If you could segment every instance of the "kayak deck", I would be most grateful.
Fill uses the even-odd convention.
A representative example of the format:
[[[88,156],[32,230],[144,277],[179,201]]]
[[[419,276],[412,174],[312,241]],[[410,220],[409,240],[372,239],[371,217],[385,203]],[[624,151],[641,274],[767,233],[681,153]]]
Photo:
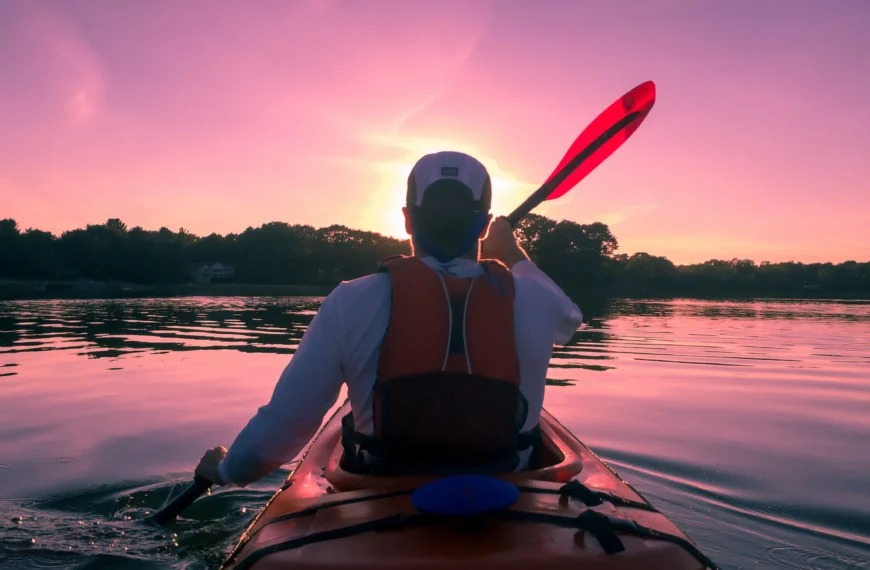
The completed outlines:
[[[352,473],[342,468],[341,417],[351,410],[346,402],[323,426],[284,485],[249,526],[223,567],[228,570],[326,569],[343,568],[356,570],[457,568],[478,570],[540,567],[548,570],[577,569],[636,569],[699,570],[715,567],[667,517],[660,513],[544,409],[541,418],[542,444],[531,470],[497,476],[520,487],[520,498],[509,509],[486,516],[448,518],[424,514],[413,506],[410,493],[437,477],[376,477]]]

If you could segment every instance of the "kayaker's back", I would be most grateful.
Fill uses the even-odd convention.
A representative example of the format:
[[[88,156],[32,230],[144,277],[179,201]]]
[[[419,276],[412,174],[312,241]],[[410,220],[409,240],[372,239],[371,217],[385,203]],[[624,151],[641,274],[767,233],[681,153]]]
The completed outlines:
[[[519,357],[521,390],[528,403],[530,414],[522,429],[529,429],[538,423],[539,415],[543,403],[547,372],[554,345],[567,343],[582,323],[582,312],[552,281],[531,262],[521,262],[511,268],[515,286],[514,321],[515,342]],[[376,375],[381,344],[390,322],[392,289],[389,274],[379,272],[357,279],[344,282],[333,292],[334,314],[342,316],[334,324],[348,389],[348,396],[354,408],[354,418],[357,429],[367,433],[374,432],[372,405],[373,380]],[[481,274],[483,270],[476,261],[458,258],[449,264],[440,264],[431,257],[421,260],[437,270],[446,270],[457,276],[472,276]]]
[[[429,463],[438,468],[468,467],[471,461],[477,470],[508,465],[520,469],[526,464],[540,415],[548,367],[554,342],[567,342],[583,320],[579,309],[530,262],[516,264],[511,271],[495,261],[478,262],[464,257],[443,265],[432,258],[399,257],[386,261],[385,271],[343,284],[330,296],[329,315],[337,315],[335,334],[353,412],[346,423],[346,444],[358,446],[360,459],[370,466],[388,464],[377,450],[396,448],[389,456],[414,459],[415,468]],[[507,447],[513,447],[513,461]]]

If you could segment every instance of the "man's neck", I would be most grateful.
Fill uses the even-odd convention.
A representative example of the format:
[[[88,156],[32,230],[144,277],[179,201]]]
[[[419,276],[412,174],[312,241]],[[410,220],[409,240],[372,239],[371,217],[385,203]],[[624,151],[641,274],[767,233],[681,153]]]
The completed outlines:
[[[480,251],[479,242],[476,242],[474,247],[469,250],[455,259],[467,259],[475,262],[475,263],[479,262],[479,255]],[[411,241],[412,256],[420,258],[433,257],[431,254],[426,251],[412,240]]]

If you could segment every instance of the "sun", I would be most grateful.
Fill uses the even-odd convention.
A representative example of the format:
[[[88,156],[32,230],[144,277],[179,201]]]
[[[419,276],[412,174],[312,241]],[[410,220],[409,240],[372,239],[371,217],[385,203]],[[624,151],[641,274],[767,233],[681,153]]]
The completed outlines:
[[[404,218],[402,209],[405,204],[407,176],[414,164],[379,163],[376,168],[378,181],[372,194],[365,215],[369,226],[379,233],[399,239],[408,239],[409,237],[405,229]]]
[[[405,201],[408,176],[415,162],[422,156],[429,153],[448,149],[464,152],[479,159],[487,168],[490,174],[493,188],[492,210],[493,216],[506,215],[536,189],[537,185],[524,182],[512,172],[504,168],[485,149],[475,148],[468,145],[444,140],[404,138],[390,141],[390,146],[398,147],[405,151],[400,160],[373,164],[377,182],[365,215],[371,227],[383,234],[402,239],[407,239],[402,211]]]
[[[387,235],[401,239],[405,239],[409,238],[405,226],[405,219],[401,209],[405,206],[407,174],[400,183],[391,188],[383,210],[383,226],[385,229],[383,233]],[[407,166],[408,173],[413,165]]]

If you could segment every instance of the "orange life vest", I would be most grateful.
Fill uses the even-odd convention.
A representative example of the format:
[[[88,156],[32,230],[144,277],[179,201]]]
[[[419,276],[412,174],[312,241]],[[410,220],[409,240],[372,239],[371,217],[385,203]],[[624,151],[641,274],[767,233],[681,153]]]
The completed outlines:
[[[484,274],[471,279],[440,274],[415,257],[397,256],[382,261],[381,270],[389,273],[392,284],[391,317],[380,352],[373,402],[375,436],[362,435],[353,429],[351,414],[345,417],[344,436],[346,455],[356,455],[353,445],[368,453],[368,468],[357,464],[356,468],[377,473],[511,471],[519,460],[518,452],[534,443],[534,433],[520,433],[528,414],[527,403],[519,390],[520,374],[514,332],[514,283],[510,271],[498,261],[483,261]]]

